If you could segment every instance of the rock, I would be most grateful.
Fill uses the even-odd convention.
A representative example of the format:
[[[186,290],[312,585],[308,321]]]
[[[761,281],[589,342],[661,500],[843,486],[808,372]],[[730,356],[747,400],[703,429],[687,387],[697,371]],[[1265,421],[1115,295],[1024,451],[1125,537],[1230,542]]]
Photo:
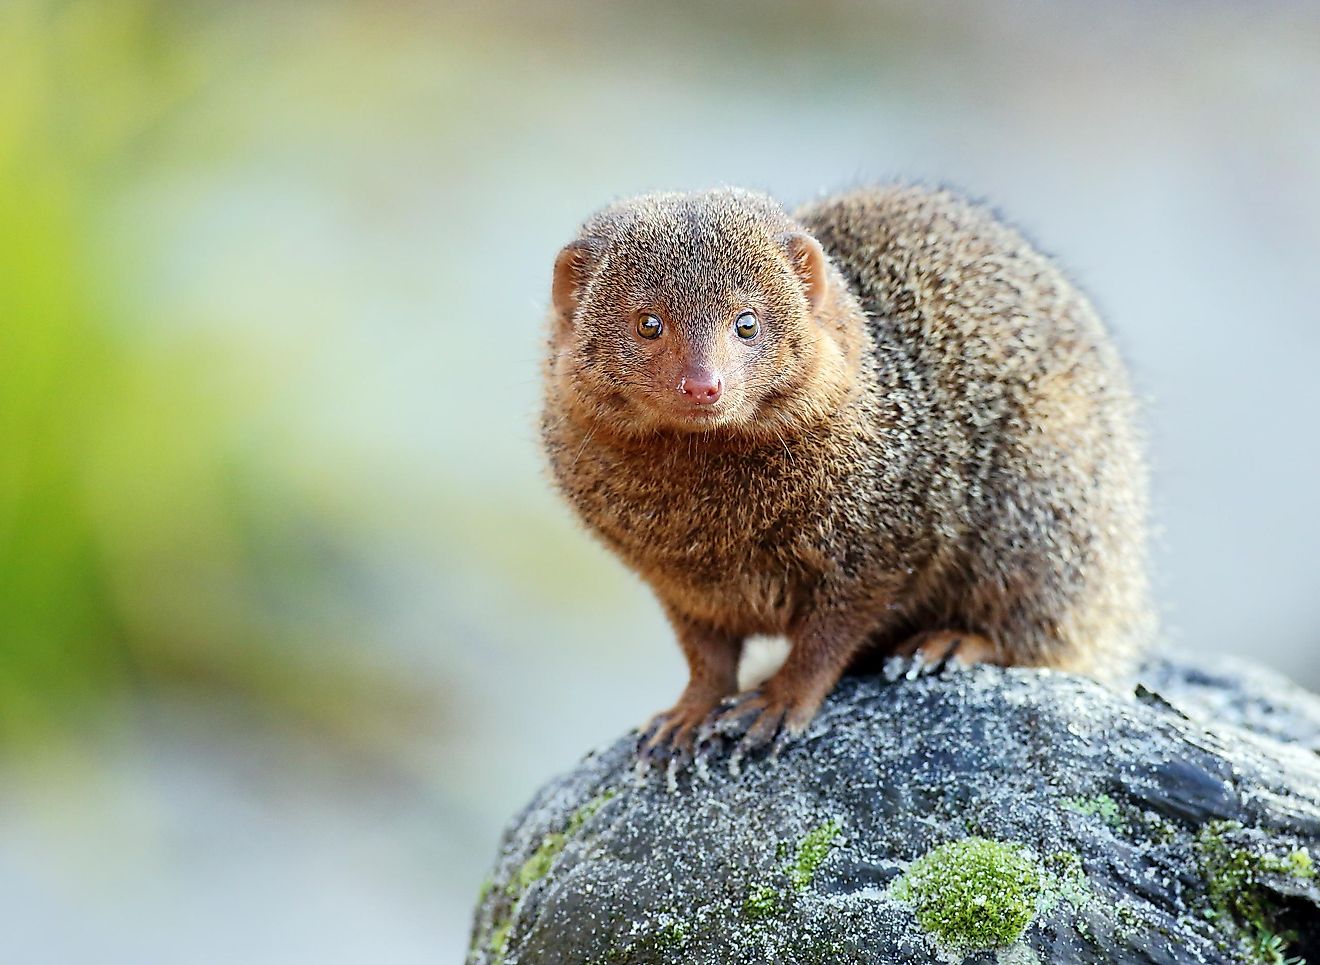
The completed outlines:
[[[634,735],[626,736],[543,789],[506,832],[494,871],[477,907],[469,965],[576,963],[758,963],[1028,962],[1285,963],[1303,957],[1320,964],[1320,768],[1320,699],[1257,669],[1165,659],[1148,665],[1135,695],[1117,695],[1083,678],[1047,671],[979,667],[890,684],[881,677],[849,677],[837,688],[807,732],[775,757],[750,758],[732,775],[727,754],[710,756],[703,771],[637,776]]]

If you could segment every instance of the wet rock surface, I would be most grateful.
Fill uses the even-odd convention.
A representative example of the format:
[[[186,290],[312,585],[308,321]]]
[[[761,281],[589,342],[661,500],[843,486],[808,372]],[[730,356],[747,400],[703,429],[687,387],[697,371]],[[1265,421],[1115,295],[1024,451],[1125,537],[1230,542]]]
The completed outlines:
[[[546,786],[510,826],[476,912],[469,965],[566,963],[1213,962],[1320,962],[1320,700],[1273,675],[1230,662],[1197,663],[1175,658],[1150,663],[1135,694],[1116,694],[1082,678],[1053,672],[979,667],[893,684],[878,676],[845,679],[805,734],[775,757],[750,758],[733,774],[723,752],[672,780],[659,770],[639,777],[635,763],[636,734],[626,736]]]

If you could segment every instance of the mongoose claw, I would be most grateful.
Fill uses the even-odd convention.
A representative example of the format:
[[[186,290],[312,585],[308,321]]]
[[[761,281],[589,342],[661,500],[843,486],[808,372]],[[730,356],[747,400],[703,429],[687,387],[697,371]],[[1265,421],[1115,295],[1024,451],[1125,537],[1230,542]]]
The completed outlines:
[[[640,787],[644,787],[648,784],[655,767],[654,761],[648,757],[639,755],[635,761],[632,770],[632,779],[635,786]]]
[[[689,750],[681,750],[674,753],[669,759],[665,774],[667,790],[671,793],[677,793],[679,786],[679,780],[682,775],[687,772],[692,764],[693,756]]]
[[[778,760],[785,752],[796,744],[801,732],[790,724],[781,728],[779,732],[770,744],[769,756],[771,760]]]
[[[912,658],[910,667],[904,676],[908,680],[914,680],[930,676],[939,676],[948,663],[947,659],[928,660],[922,655],[917,655]]]
[[[710,738],[739,738],[745,735],[753,722],[765,707],[765,699],[759,691],[751,690],[725,699],[703,729],[703,733]]]
[[[685,747],[676,747],[667,743],[642,747],[639,751],[633,771],[635,780],[640,786],[649,783],[655,773],[662,775],[668,789],[672,792],[677,790],[679,777],[692,765],[693,755],[690,749]]]
[[[737,740],[729,761],[730,772],[736,775],[746,757],[770,747],[772,757],[776,757],[796,734],[798,729],[788,725],[794,709],[790,703],[756,691],[750,691],[726,702],[726,707],[713,723],[712,728],[714,735]]]
[[[796,740],[800,732],[788,722],[789,710],[772,708],[764,709],[735,747],[730,759],[730,772],[736,775],[744,758],[768,750],[769,760],[777,760]]]
[[[936,631],[919,634],[900,647],[884,664],[882,674],[886,680],[892,683],[901,679],[914,680],[929,676],[940,676],[952,668],[968,666],[977,663],[997,663],[995,648],[989,640],[978,634],[949,631]]]
[[[640,730],[638,752],[640,757],[646,757],[658,761],[667,761],[676,756],[691,761],[694,742],[700,728],[717,705],[714,701],[684,697],[672,708],[656,715]]]
[[[703,769],[707,760],[715,756],[724,749],[726,742],[726,734],[721,731],[718,714],[711,714],[696,732],[694,751],[694,758],[699,770]]]
[[[663,733],[658,731],[648,739],[644,738],[639,742],[637,755],[639,762],[661,767],[668,766],[673,760],[685,757],[691,759],[691,738],[671,740],[667,732]]]
[[[921,653],[911,655],[903,655],[891,656],[886,660],[882,669],[882,675],[887,682],[896,683],[901,680],[916,680],[924,677],[941,675],[950,663],[947,659],[931,660]]]
[[[661,740],[657,741],[653,735],[649,740],[644,740],[639,743],[638,754],[639,761],[644,761],[660,765],[665,763],[672,756],[673,748],[668,742]]]
[[[881,676],[889,683],[895,683],[904,678],[915,662],[910,657],[894,655],[885,659],[884,663],[881,669]]]
[[[767,704],[739,742],[738,749],[745,754],[760,750],[771,744],[781,734],[788,708]]]
[[[711,774],[709,760],[713,749],[713,744],[699,739],[693,755],[693,770],[697,779],[703,782],[709,782]]]

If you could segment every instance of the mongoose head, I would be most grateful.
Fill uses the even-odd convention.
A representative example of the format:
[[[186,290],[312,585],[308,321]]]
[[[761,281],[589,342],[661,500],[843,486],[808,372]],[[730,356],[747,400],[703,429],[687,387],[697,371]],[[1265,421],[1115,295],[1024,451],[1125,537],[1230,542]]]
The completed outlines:
[[[819,417],[834,397],[826,390],[848,379],[837,326],[825,318],[833,312],[832,288],[847,290],[818,243],[766,196],[741,190],[724,189],[692,194],[670,193],[645,196],[611,205],[586,222],[579,237],[559,252],[554,271],[550,372],[566,393],[570,407],[617,432],[719,432],[779,434]]]

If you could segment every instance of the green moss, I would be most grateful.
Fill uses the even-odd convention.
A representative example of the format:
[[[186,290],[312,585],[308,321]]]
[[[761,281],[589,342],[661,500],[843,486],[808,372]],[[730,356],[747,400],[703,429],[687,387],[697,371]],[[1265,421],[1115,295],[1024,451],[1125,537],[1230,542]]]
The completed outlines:
[[[754,921],[772,917],[780,911],[780,897],[777,891],[770,885],[761,885],[748,895],[743,904],[743,913],[746,918]]]
[[[555,860],[564,849],[569,839],[565,833],[552,833],[545,836],[535,852],[520,866],[506,886],[506,893],[512,896],[517,896],[536,881],[548,874]]]
[[[671,920],[662,926],[657,933],[653,943],[657,950],[680,950],[686,945],[690,937],[688,927],[682,920]]]
[[[1207,918],[1221,923],[1252,961],[1266,965],[1297,965],[1302,959],[1287,957],[1287,946],[1297,936],[1279,930],[1274,899],[1263,885],[1262,876],[1285,876],[1306,879],[1316,876],[1310,853],[1298,848],[1281,855],[1253,851],[1232,841],[1232,833],[1243,829],[1240,823],[1219,821],[1208,824],[1198,834],[1196,843],[1202,874],[1205,880],[1209,905],[1205,912]]]
[[[508,917],[494,924],[491,933],[488,943],[489,950],[500,959],[507,948],[508,937],[512,924],[512,918]]]
[[[841,829],[839,822],[831,819],[806,834],[799,844],[793,861],[786,870],[795,891],[802,892],[811,884],[818,869],[831,852]]]
[[[617,789],[607,789],[577,809],[570,818],[565,830],[566,834],[571,836],[576,834],[600,809],[605,804],[617,795]]]
[[[1004,947],[1019,939],[1035,915],[1042,888],[1042,869],[1016,845],[975,836],[939,846],[915,861],[892,888],[892,896],[911,905],[921,926],[930,932],[940,946],[961,952]]]
[[[563,831],[547,833],[531,856],[522,863],[502,889],[508,900],[508,907],[493,917],[486,944],[497,963],[502,961],[517,908],[525,892],[530,886],[550,873],[556,860],[570,841],[600,809],[607,802],[617,794],[617,789],[608,789],[578,808],[570,817]],[[480,900],[484,902],[494,885],[493,881],[482,885]]]
[[[1281,858],[1267,854],[1261,857],[1261,869],[1268,873],[1279,874],[1300,879],[1310,879],[1316,877],[1313,862],[1309,852],[1297,848]]]
[[[781,870],[788,879],[791,890],[784,889],[783,894],[771,884],[763,883],[753,889],[743,903],[743,915],[750,920],[761,920],[777,914],[783,909],[785,900],[790,894],[803,892],[809,887],[822,863],[828,858],[841,831],[841,823],[831,819],[807,832],[794,848],[787,842],[780,842],[776,847],[776,859],[784,863]]]
[[[599,795],[576,810],[571,816],[563,832],[553,832],[545,835],[537,849],[517,870],[505,887],[506,894],[516,898],[531,885],[548,874],[557,858],[569,842],[606,802],[616,795],[617,791],[611,789]]]
[[[1116,934],[1125,940],[1130,939],[1148,927],[1148,923],[1137,908],[1129,900],[1123,899],[1114,904],[1114,917],[1117,925]]]
[[[1171,844],[1179,840],[1181,836],[1181,831],[1176,825],[1152,811],[1138,811],[1137,818],[1143,826],[1146,839],[1152,843],[1161,844]]]
[[[1114,830],[1121,830],[1126,826],[1118,804],[1109,794],[1102,794],[1089,797],[1067,798],[1062,805],[1065,809],[1085,816],[1096,817]]]
[[[1072,851],[1059,851],[1046,856],[1043,860],[1041,871],[1041,895],[1037,903],[1038,910],[1043,913],[1053,911],[1062,902],[1070,906],[1077,913],[1092,901],[1092,893],[1079,856]]]
[[[844,961],[853,962],[858,961],[856,954],[850,951],[843,943],[833,939],[824,939],[813,942],[801,951],[803,965],[842,965]]]
[[[613,916],[609,928],[617,935],[624,935],[600,955],[582,965],[608,965],[625,962],[657,962],[674,960],[676,952],[681,952],[693,939],[694,933],[700,926],[700,915],[684,919],[673,907],[662,910],[645,928],[632,921],[632,928],[624,927],[621,916]]]

